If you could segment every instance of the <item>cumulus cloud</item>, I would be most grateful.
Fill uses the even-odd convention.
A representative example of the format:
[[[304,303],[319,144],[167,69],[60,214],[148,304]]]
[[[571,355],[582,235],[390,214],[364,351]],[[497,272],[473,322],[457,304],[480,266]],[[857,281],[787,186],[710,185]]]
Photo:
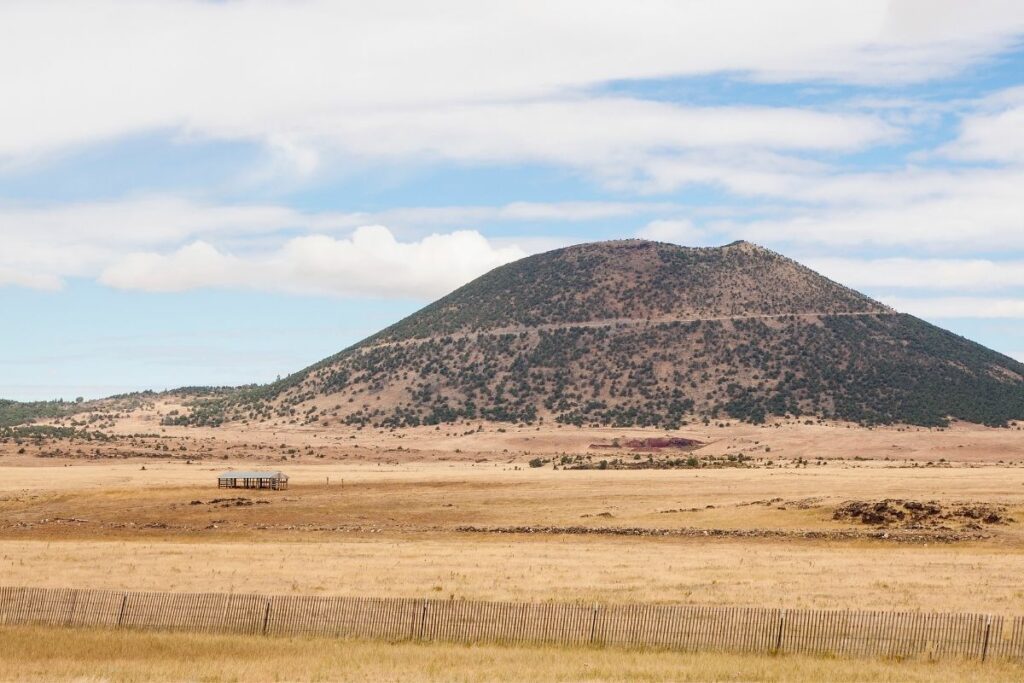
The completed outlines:
[[[705,232],[695,226],[693,222],[687,219],[659,219],[648,223],[638,231],[637,236],[643,238],[658,241],[677,243],[686,246],[694,246],[703,245],[706,238]]]
[[[7,252],[18,251],[10,246],[40,238],[50,244],[109,244],[115,247],[163,245],[195,238],[233,238],[265,235],[287,230],[339,231],[378,222],[413,230],[436,226],[463,226],[481,222],[542,221],[577,222],[678,210],[678,205],[667,202],[612,202],[604,201],[516,202],[498,205],[429,206],[395,207],[373,212],[304,212],[276,204],[220,204],[199,202],[172,196],[150,196],[111,201],[83,202],[51,206],[9,207],[0,206],[0,232],[4,237]]]
[[[400,242],[386,226],[360,226],[350,238],[338,239],[324,235],[310,235],[291,239],[275,250],[241,256],[225,253],[204,242],[195,242],[168,254],[148,252],[130,254],[109,266],[100,274],[99,281],[112,287],[157,292],[173,292],[205,287],[236,288],[351,296],[431,298],[441,295],[496,267],[525,256],[525,252],[514,246],[497,247],[476,231],[458,231],[446,234],[432,234],[417,241]]]
[[[762,173],[722,171],[716,182],[738,195],[787,199],[798,207],[744,224],[722,222],[716,227],[756,241],[821,244],[836,247],[861,246],[969,253],[990,253],[1024,247],[1024,206],[1019,199],[1024,175],[1024,87],[1003,90],[977,101],[960,104],[965,108],[956,138],[938,150],[938,155],[971,161],[985,161],[986,165],[934,168],[917,166],[871,173],[844,173],[822,168],[816,172],[768,168]],[[1013,270],[1018,264],[993,265],[984,280],[982,264],[930,262],[907,265],[922,282],[934,282],[938,279],[992,281],[997,277],[1017,283]]]
[[[897,172],[862,175],[852,174],[842,178],[805,176],[778,179],[778,186],[769,194],[782,198],[788,195],[805,199],[809,205],[743,224],[722,222],[715,228],[754,241],[824,244],[834,246],[871,245],[885,247],[911,247],[915,249],[980,252],[1024,246],[1024,205],[1019,201],[1020,188],[1024,182],[1024,171],[1010,167],[995,169],[971,169],[954,172]]]
[[[62,279],[52,274],[44,273],[34,273],[14,270],[8,268],[0,267],[0,287],[10,285],[34,289],[55,291],[61,289],[63,285]]]
[[[110,283],[148,282],[147,288],[158,290],[208,286],[235,286],[239,282],[219,273],[238,273],[246,265],[230,259],[254,253],[267,254],[281,248],[288,235],[338,239],[363,226],[381,224],[404,240],[421,240],[432,233],[459,234],[485,224],[549,222],[570,223],[648,215],[680,210],[676,204],[652,202],[520,202],[490,206],[397,207],[374,212],[304,212],[274,204],[218,205],[165,196],[156,196],[112,201],[37,207],[0,207],[0,233],[3,237],[0,253],[0,284],[41,289],[59,288],[67,277],[94,277],[110,268]],[[488,239],[494,253],[529,253],[566,244],[565,238],[538,236]],[[416,253],[401,248],[407,242],[383,243],[382,253],[413,259]],[[473,241],[450,241],[447,246],[467,249],[473,260],[484,254]],[[306,271],[280,270],[280,289],[289,289],[289,279],[303,280]],[[305,241],[293,239],[293,263]],[[451,264],[457,256],[449,254],[445,262]],[[387,269],[377,275],[385,281]],[[145,272],[165,275],[144,277]],[[480,263],[496,263],[486,257]],[[385,282],[376,291],[387,290]],[[436,242],[428,239],[425,249]],[[359,245],[369,248],[365,238]]]
[[[1024,261],[996,261],[985,259],[924,259],[902,258],[860,259],[827,257],[806,259],[805,264],[833,279],[852,287],[875,288],[904,288],[988,291],[1017,287],[1024,288]]]
[[[317,150],[309,141],[332,137],[345,148],[368,154],[449,153],[464,158],[504,156],[519,142],[535,154],[582,115],[579,135],[571,135],[558,153],[586,153],[594,129],[613,121],[613,144],[648,141],[656,133],[645,129],[668,127],[672,139],[768,143],[768,147],[829,148],[830,131],[839,147],[878,137],[877,122],[806,115],[804,121],[791,112],[724,110],[707,115],[655,104],[583,96],[596,85],[612,81],[728,73],[761,80],[824,80],[860,83],[897,83],[933,78],[978,62],[1012,45],[1024,27],[1024,6],[1011,0],[988,0],[978,3],[865,0],[857,2],[810,0],[690,2],[556,0],[539,4],[447,0],[428,4],[398,0],[363,3],[272,0],[218,3],[195,0],[120,0],[36,2],[18,0],[0,4],[0,26],[10,27],[0,44],[0,82],[5,106],[0,109],[0,155],[22,157],[145,131],[170,130],[198,138],[259,140],[275,148],[307,172],[317,165]],[[503,134],[482,138],[478,131],[490,121]],[[537,140],[529,140],[528,131],[546,121]],[[716,116],[732,125],[716,125]]]
[[[0,207],[0,233],[3,237],[0,253],[0,284],[46,289],[59,288],[66,277],[92,277],[130,251],[151,248],[165,249],[195,238],[220,239],[251,239],[290,229],[308,230],[352,227],[346,220],[329,214],[309,215],[285,207],[270,205],[245,205],[237,206],[204,204],[171,197],[150,197],[118,201],[78,203],[43,207]]]
[[[102,283],[121,289],[135,289],[154,292],[171,292],[203,287],[216,287],[235,286],[257,274],[242,272],[248,269],[248,264],[238,258],[222,253],[207,242],[197,241],[169,254],[150,252],[130,253],[104,269],[99,278]]]
[[[761,211],[764,217],[748,222],[722,221],[712,226],[717,231],[755,241],[779,243],[811,243],[837,247],[864,246],[981,253],[1024,247],[1024,207],[1019,198],[1024,176],[1024,89],[1018,87],[1001,91],[974,102],[964,102],[960,129],[955,139],[938,150],[938,155],[972,161],[991,162],[986,166],[934,167],[915,165],[879,172],[846,172],[818,164],[771,154],[752,155],[750,163],[740,164],[733,160],[692,163],[681,157],[665,160],[648,166],[649,183],[657,189],[673,188],[688,183],[699,182],[718,186],[736,195],[760,199],[775,199],[790,206]],[[925,161],[935,158],[935,153],[922,156]]]
[[[1024,164],[1024,87],[1016,87],[999,92],[981,101],[974,110],[962,118],[958,138],[940,150],[947,155],[958,159]]]
[[[907,312],[922,318],[934,319],[953,318],[1024,318],[1024,299],[1004,298],[952,297],[928,298],[884,297],[880,299],[885,303],[902,312]]]

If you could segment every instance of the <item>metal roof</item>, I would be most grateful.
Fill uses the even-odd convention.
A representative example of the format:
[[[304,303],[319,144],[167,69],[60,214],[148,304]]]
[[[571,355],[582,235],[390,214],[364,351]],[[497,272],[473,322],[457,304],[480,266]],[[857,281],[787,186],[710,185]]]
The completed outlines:
[[[229,471],[218,475],[218,479],[287,479],[287,475],[280,471]]]

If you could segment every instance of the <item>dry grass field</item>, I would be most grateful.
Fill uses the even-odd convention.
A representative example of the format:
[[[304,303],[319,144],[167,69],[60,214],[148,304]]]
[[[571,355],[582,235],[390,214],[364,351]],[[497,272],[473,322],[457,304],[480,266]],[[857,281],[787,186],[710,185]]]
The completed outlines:
[[[494,645],[467,646],[442,643],[394,643],[342,640],[32,628],[0,628],[0,641],[6,649],[1,676],[4,680],[35,681],[69,680],[82,681],[256,680],[273,681],[579,681],[856,681],[903,682],[926,681],[1019,681],[1024,671],[1019,665],[1002,662],[920,661],[860,661],[789,655],[776,657],[712,653],[692,653],[604,648],[517,647]]]
[[[983,546],[899,547],[878,543],[828,547],[817,543],[717,540],[706,543],[666,539],[471,538],[385,536],[381,538],[259,543],[204,541],[4,541],[0,546],[0,573],[10,585],[150,590],[281,593],[553,601],[685,603],[746,606],[978,611],[1010,615],[1024,614],[1024,555]]]
[[[395,537],[324,542],[265,542],[255,547],[239,542],[4,541],[0,553],[0,570],[7,584],[21,586],[99,588],[115,590],[249,592],[313,595],[350,595],[556,601],[647,602],[794,607],[984,611],[1010,615],[1024,613],[1024,589],[1020,581],[1024,560],[1018,553],[975,547],[910,548],[857,544],[831,548],[805,543],[714,541],[708,544],[657,539],[603,540],[569,538],[547,539],[417,539]]]
[[[1024,433],[959,425],[947,430],[860,429],[834,425],[727,426],[675,433],[708,444],[693,452],[706,465],[698,468],[616,470],[552,468],[565,455],[635,462],[691,455],[589,447],[663,432],[507,428],[490,425],[397,432],[162,428],[146,413],[135,413],[104,428],[121,438],[109,442],[25,439],[0,442],[0,575],[6,585],[22,586],[625,603],[629,602],[981,612],[1024,615]],[[247,660],[247,639],[83,633],[68,638],[107,654],[45,663],[46,644],[60,635],[41,636],[37,657],[27,650],[9,677],[127,679],[194,678],[161,649],[175,643],[201,653],[214,641],[239,654],[221,662],[200,658],[207,679],[333,679],[338,661],[362,662],[345,671],[350,678],[509,679],[520,677],[516,662],[530,661],[539,678],[570,680],[797,680],[802,679],[897,680],[1012,678],[1007,669],[966,664],[851,663],[812,659],[537,649],[524,659],[516,648],[361,644],[289,641],[263,665]],[[834,514],[845,502],[885,500],[936,502],[944,514],[959,509],[999,512],[995,521],[953,515],[913,523],[897,520],[881,526]],[[289,491],[217,490],[216,473],[229,468],[281,468],[292,477]],[[153,657],[125,659],[136,637]],[[16,643],[25,633],[7,630],[3,641]],[[312,648],[323,655],[308,663],[301,654]]]
[[[571,470],[527,466],[534,454],[587,453],[587,445],[637,435],[609,430],[485,431],[450,437],[431,429],[402,434],[320,433],[316,438],[345,446],[323,458],[303,457],[298,443],[307,430],[274,435],[235,429],[199,430],[205,453],[183,456],[172,449],[127,457],[83,457],[77,444],[0,443],[0,568],[10,584],[27,585],[190,590],[235,590],[510,599],[686,602],[783,606],[978,609],[1008,613],[1024,612],[1024,592],[1014,580],[1024,566],[1024,461],[1024,436],[1017,431],[962,428],[919,432],[794,425],[770,428],[738,426],[687,435],[710,443],[695,453],[768,447],[757,466],[689,469]],[[960,541],[931,538],[935,530],[890,529],[891,539],[857,537],[875,529],[855,520],[833,518],[836,507],[848,500],[874,501],[887,498],[1003,506],[1006,522],[970,530],[962,519],[942,522]],[[283,493],[217,490],[215,474],[225,468],[283,468],[291,475],[292,487]],[[878,452],[880,442],[932,444],[931,461],[895,460]],[[297,452],[284,463],[261,454],[284,443]],[[828,459],[804,461],[784,456],[789,451],[825,453]],[[620,535],[622,529],[689,534],[661,537]],[[852,456],[848,434],[859,435],[868,456]],[[536,533],[470,533],[466,529],[531,529]],[[38,457],[33,448],[61,450],[72,457]],[[109,431],[127,430],[146,415],[133,417]],[[546,529],[600,533],[538,533]],[[537,440],[538,450],[515,448]],[[825,538],[805,538],[807,531],[827,534]],[[489,450],[469,450],[474,440]]]

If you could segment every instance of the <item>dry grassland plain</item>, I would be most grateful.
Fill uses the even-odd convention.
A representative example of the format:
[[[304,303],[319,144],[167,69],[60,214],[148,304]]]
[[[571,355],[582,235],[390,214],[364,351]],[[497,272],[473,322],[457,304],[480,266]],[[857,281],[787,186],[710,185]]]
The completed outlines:
[[[131,414],[103,428],[114,440],[24,439],[0,442],[0,576],[5,585],[173,591],[218,591],[536,601],[632,602],[981,612],[1024,615],[1024,431],[958,425],[946,430],[864,429],[844,425],[710,426],[670,433],[639,430],[528,428],[477,424],[393,432],[295,427],[194,429],[158,425],[164,405]],[[516,679],[523,661],[539,667],[536,678],[611,680],[801,679],[904,680],[1003,678],[1009,669],[971,665],[849,664],[816,659],[537,649],[522,657],[518,648],[400,645],[288,641],[256,677],[244,655],[247,640],[175,635],[191,648],[222,641],[240,653],[237,662],[204,662],[206,678],[275,678],[269,672],[291,669],[295,678],[332,678],[337,659],[364,663],[345,671],[354,678],[488,679]],[[69,654],[48,669],[29,653],[18,660],[15,677],[179,678],[157,646],[151,659],[124,663],[117,653],[163,641],[152,635],[78,632],[68,642],[87,643],[106,655],[78,660]],[[834,515],[846,501],[936,501],[944,511],[982,505],[999,511],[998,521],[953,517],[920,525],[898,522],[880,527]],[[292,477],[289,491],[218,491],[216,473],[231,468],[282,469]],[[564,458],[593,465],[605,458],[630,463],[692,456],[719,464],[692,469],[554,469]],[[708,444],[692,453],[591,448],[595,445],[656,436],[683,436]],[[18,643],[24,632],[7,629],[0,642]],[[323,655],[304,664],[302,654],[312,648]]]
[[[0,639],[8,648],[1,677],[26,681],[74,680],[79,681],[254,680],[293,681],[522,681],[526,680],[686,682],[727,681],[878,681],[908,683],[923,681],[1019,681],[1024,669],[1008,663],[990,662],[983,666],[968,661],[860,661],[801,656],[771,656],[595,648],[525,647],[431,643],[389,643],[353,640],[301,638],[265,638],[202,634],[124,632],[33,628],[0,629]]]
[[[920,681],[1019,681],[1024,669],[1007,663],[988,663],[982,668],[975,661],[873,660],[837,659],[795,655],[768,656],[705,652],[690,653],[609,648],[519,647],[495,645],[461,645],[441,643],[388,643],[367,641],[306,638],[259,638],[239,636],[27,628],[0,629],[4,679],[31,681],[74,680],[78,681],[255,680],[278,681],[647,681],[881,681],[896,683]]]

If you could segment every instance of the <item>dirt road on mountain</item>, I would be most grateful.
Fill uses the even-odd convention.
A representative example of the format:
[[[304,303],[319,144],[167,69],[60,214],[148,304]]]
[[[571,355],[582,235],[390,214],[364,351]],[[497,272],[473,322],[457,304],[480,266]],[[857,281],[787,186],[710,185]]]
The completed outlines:
[[[798,318],[805,320],[811,320],[832,317],[871,317],[900,315],[897,311],[888,312],[850,312],[822,313],[818,312],[700,317],[681,317],[675,316],[638,319],[634,318],[615,318],[565,323],[508,326],[481,330],[458,332],[441,335],[375,343],[360,347],[359,351],[367,351],[379,348],[420,344],[441,339],[453,339],[476,338],[483,335],[492,336],[511,334],[533,333],[561,329],[615,327],[640,327],[664,324],[745,320]]]

